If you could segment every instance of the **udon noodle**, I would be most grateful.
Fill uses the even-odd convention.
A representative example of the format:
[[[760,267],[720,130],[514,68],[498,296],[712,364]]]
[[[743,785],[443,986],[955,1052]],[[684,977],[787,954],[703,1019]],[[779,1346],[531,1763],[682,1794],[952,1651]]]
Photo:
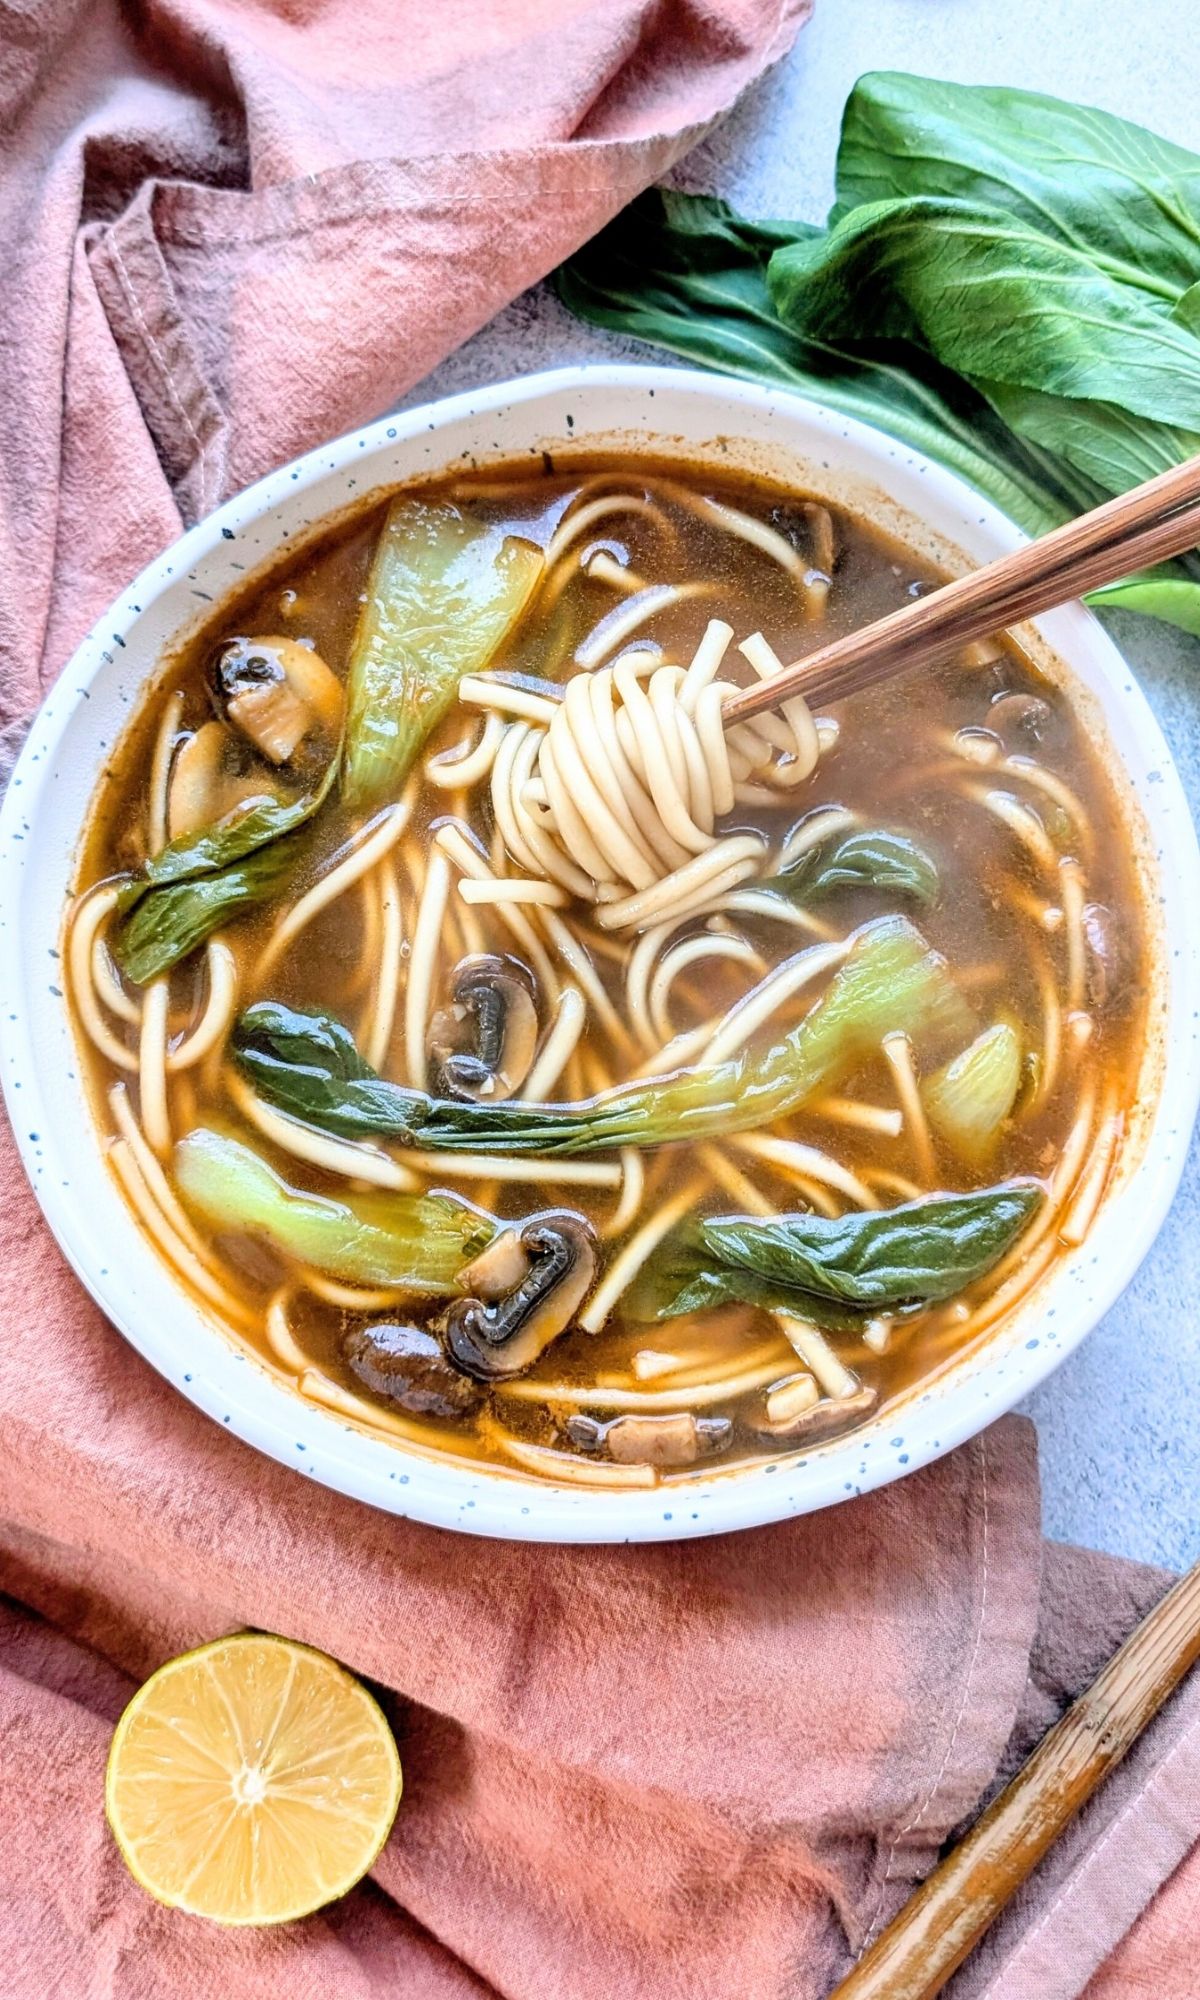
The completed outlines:
[[[241,590],[169,661],[109,770],[93,809],[65,944],[71,997],[112,1170],[139,1224],[199,1307],[320,1408],[417,1449],[491,1458],[518,1475],[633,1489],[809,1447],[854,1427],[990,1333],[1091,1229],[1120,1152],[1144,1039],[1145,943],[1118,801],[1065,693],[1004,636],[948,666],[813,714],[801,699],[727,729],[730,694],[930,584],[929,566],[845,512],[694,469],[629,462],[468,478],[375,502]]]

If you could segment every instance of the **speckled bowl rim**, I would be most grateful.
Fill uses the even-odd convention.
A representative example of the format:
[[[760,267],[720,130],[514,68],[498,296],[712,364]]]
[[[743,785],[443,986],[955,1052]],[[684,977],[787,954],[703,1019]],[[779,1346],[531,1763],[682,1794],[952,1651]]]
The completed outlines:
[[[1100,625],[1078,605],[1054,613],[1037,628],[1120,729],[1123,760],[1151,839],[1144,859],[1173,949],[1162,954],[1162,1080],[1139,1159],[1105,1201],[1102,1227],[1039,1288],[1033,1313],[1021,1310],[977,1351],[860,1429],[800,1457],[690,1478],[669,1488],[619,1492],[555,1484],[407,1449],[308,1404],[197,1309],[143,1239],[109,1175],[75,1066],[73,1035],[51,960],[72,860],[104,746],[96,742],[89,759],[72,751],[85,704],[112,711],[120,678],[127,715],[161,651],[166,610],[208,580],[230,587],[234,546],[253,568],[283,543],[284,521],[315,521],[373,489],[458,463],[614,440],[687,439],[695,457],[761,467],[764,452],[807,464],[814,490],[836,488],[842,461],[858,464],[850,483],[871,486],[881,512],[936,521],[938,534],[976,561],[1020,543],[1021,531],[958,479],[884,434],[792,394],[688,370],[601,364],[547,372],[396,414],[312,452],[234,497],[146,567],[79,647],[35,719],[0,813],[0,1077],[19,1149],[47,1221],[85,1287],[138,1351],[194,1404],[248,1443],[321,1483],[383,1509],[438,1526],[509,1538],[570,1542],[672,1539],[755,1526],[820,1508],[902,1476],[963,1442],[1034,1389],[1116,1301],[1153,1242],[1177,1187],[1200,1096],[1200,928],[1185,920],[1200,902],[1200,855],[1180,780],[1147,702]],[[180,632],[188,621],[172,609],[166,630]]]

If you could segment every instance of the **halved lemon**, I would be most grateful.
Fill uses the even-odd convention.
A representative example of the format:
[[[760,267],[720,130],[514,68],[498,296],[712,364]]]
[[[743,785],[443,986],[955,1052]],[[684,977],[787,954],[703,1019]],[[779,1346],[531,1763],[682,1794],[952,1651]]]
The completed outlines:
[[[119,1721],[110,1750],[106,1779],[106,1814],[124,1860],[138,1883],[161,1902],[227,1925],[262,1925],[298,1919],[347,1892],[371,1866],[389,1835],[403,1786],[399,1756],[385,1716],[368,1691],[331,1657],[288,1639],[248,1632],[212,1642],[165,1664],[140,1688]]]

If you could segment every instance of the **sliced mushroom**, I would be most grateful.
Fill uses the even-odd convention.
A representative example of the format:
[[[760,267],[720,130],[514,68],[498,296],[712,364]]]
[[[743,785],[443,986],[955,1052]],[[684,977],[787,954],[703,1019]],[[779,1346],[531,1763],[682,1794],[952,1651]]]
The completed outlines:
[[[343,699],[341,684],[318,654],[299,640],[284,636],[238,637],[222,643],[210,667],[210,684],[217,713],[245,735],[268,761],[279,765],[292,757],[304,739],[319,727],[333,734],[340,724]]]
[[[775,1440],[815,1441],[853,1428],[873,1411],[878,1401],[878,1390],[863,1385],[847,1396],[835,1398],[825,1397],[782,1422],[771,1422],[764,1408],[749,1417],[750,1426],[761,1436]]]
[[[246,752],[226,725],[215,720],[204,723],[181,743],[173,761],[168,791],[167,814],[168,837],[173,840],[215,822],[254,797],[275,796],[259,764],[257,770],[246,770]]]
[[[172,839],[191,832],[221,816],[218,801],[222,790],[225,771],[225,754],[230,734],[221,723],[213,721],[204,724],[179,747],[173,763],[168,793],[168,836]]]
[[[450,1417],[470,1412],[478,1405],[483,1391],[449,1362],[438,1338],[427,1329],[405,1324],[370,1322],[351,1328],[343,1338],[343,1351],[351,1371],[370,1391],[415,1414]]]
[[[530,1273],[531,1259],[521,1240],[520,1227],[501,1230],[483,1252],[458,1273],[458,1283],[466,1294],[491,1302],[514,1290]]]
[[[513,959],[483,953],[461,961],[451,981],[452,1004],[435,1012],[430,1024],[428,1050],[435,1087],[443,1097],[496,1102],[509,1098],[520,1088],[532,1066],[537,1047],[538,1021],[527,972]]]
[[[319,725],[333,737],[340,730],[344,705],[344,687],[314,646],[302,639],[285,638],[274,638],[270,643],[277,648],[289,684],[316,717]]]
[[[615,1463],[663,1466],[683,1466],[726,1449],[732,1436],[732,1421],[724,1417],[696,1417],[690,1411],[671,1414],[630,1414],[603,1421],[581,1413],[568,1418],[565,1431],[572,1441],[586,1450],[601,1451]]]
[[[514,1376],[526,1370],[571,1323],[591,1286],[597,1265],[594,1234],[584,1218],[569,1211],[548,1211],[528,1219],[519,1232],[519,1244],[530,1260],[528,1272],[503,1296],[487,1304],[481,1297],[458,1298],[438,1321],[452,1359],[467,1373],[484,1382]]]

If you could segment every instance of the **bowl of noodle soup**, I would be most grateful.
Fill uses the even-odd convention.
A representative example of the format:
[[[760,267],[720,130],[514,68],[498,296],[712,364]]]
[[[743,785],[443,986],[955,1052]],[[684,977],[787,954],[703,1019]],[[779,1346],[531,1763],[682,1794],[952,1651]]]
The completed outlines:
[[[794,397],[681,370],[597,366],[536,377],[392,417],[319,450],[231,500],[144,571],[79,649],[36,720],[0,818],[4,1088],[27,1169],[58,1243],[115,1325],[184,1395],[247,1441],[340,1491],[441,1526],[542,1540],[658,1539],[756,1525],[868,1490],[945,1452],[1023,1397],[1098,1322],[1143,1259],[1174,1195],[1199,1097],[1196,839],[1173,762],[1132,676],[1097,622],[1079,605],[821,714],[798,702],[725,732],[720,709],[731,691],[1022,539],[959,480],[879,433]]]

